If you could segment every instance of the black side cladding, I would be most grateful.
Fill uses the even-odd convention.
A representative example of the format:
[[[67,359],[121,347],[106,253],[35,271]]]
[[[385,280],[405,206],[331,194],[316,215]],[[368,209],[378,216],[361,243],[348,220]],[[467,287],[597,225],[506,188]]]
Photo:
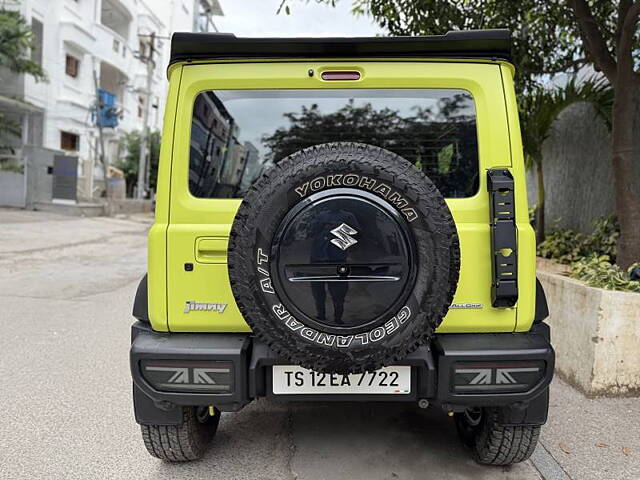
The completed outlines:
[[[262,58],[408,58],[461,58],[511,61],[511,32],[505,29],[492,30],[452,31],[443,35],[404,37],[268,38],[241,38],[229,33],[196,33],[178,32],[173,35],[172,39],[170,64],[183,61],[199,61],[215,59]]]
[[[182,407],[166,402],[163,405],[164,408],[160,408],[159,403],[155,401],[133,383],[133,395],[134,413],[137,423],[141,425],[181,425],[183,421]]]
[[[147,277],[146,273],[139,283],[136,293],[134,301],[133,310],[132,315],[138,320],[146,323],[150,323],[148,312],[148,300]]]
[[[534,323],[539,323],[545,320],[549,316],[549,312],[548,305],[545,292],[542,285],[540,281],[536,277],[536,291],[535,306]]]

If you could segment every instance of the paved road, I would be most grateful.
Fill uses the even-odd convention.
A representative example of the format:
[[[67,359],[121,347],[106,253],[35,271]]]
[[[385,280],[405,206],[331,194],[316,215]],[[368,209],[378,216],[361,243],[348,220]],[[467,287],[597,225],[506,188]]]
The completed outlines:
[[[537,479],[542,478],[531,461],[506,469],[477,466],[457,440],[451,421],[440,412],[399,405],[340,404],[336,405],[308,404],[287,405],[259,400],[236,414],[224,414],[216,440],[203,461],[187,464],[167,464],[150,457],[144,449],[132,412],[128,366],[130,311],[137,282],[145,270],[147,219],[78,219],[42,213],[0,210],[0,372],[3,380],[0,390],[0,478],[109,479],[147,478],[270,479],[330,480],[335,479]],[[537,464],[551,478],[567,478],[546,450],[540,448]]]

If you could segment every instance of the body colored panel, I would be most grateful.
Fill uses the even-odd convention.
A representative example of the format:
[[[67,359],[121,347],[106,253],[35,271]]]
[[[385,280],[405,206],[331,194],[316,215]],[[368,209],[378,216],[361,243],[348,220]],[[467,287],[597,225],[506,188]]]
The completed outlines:
[[[154,331],[168,331],[167,312],[167,232],[169,217],[171,175],[174,141],[174,126],[182,75],[182,67],[176,67],[169,73],[169,88],[164,117],[164,125],[161,146],[158,173],[154,224],[150,230],[148,238],[148,306],[149,318]]]
[[[535,234],[529,220],[524,161],[518,112],[513,80],[513,67],[508,64],[502,64],[501,70],[505,94],[505,101],[508,119],[509,131],[509,137],[513,165],[512,172],[514,179],[515,192],[518,253],[518,283],[519,297],[517,305],[517,322],[515,330],[521,332],[530,331],[533,321],[535,312],[536,250]]]
[[[515,309],[503,308],[493,308],[491,304],[491,276],[490,235],[488,223],[462,223],[457,221],[455,210],[452,209],[458,230],[460,241],[461,264],[459,281],[452,305],[436,332],[440,333],[471,332],[496,332],[513,331]]]
[[[195,246],[195,258],[198,263],[226,263],[227,259],[228,237],[201,237],[196,239]]]
[[[194,102],[198,94],[206,90],[243,89],[317,89],[355,88],[347,82],[323,82],[319,77],[308,77],[308,70],[341,69],[345,62],[263,62],[259,63],[227,63],[184,66],[176,116],[171,175],[171,195],[170,222],[167,232],[167,296],[168,326],[171,331],[248,331],[249,327],[236,307],[230,287],[225,263],[204,263],[196,248],[198,237],[226,238],[241,200],[197,198],[189,192],[189,161],[191,122]],[[457,225],[461,248],[461,275],[453,303],[465,306],[481,304],[481,308],[455,308],[450,310],[438,332],[488,332],[513,331],[516,327],[516,313],[518,308],[498,309],[491,307],[491,254],[489,228],[489,198],[486,185],[486,169],[499,167],[511,168],[511,152],[517,139],[512,139],[509,129],[501,69],[499,63],[424,62],[357,62],[361,76],[356,88],[457,89],[468,91],[473,96],[477,117],[478,155],[480,164],[479,189],[474,196],[447,200]],[[228,303],[223,313],[199,311],[185,312],[186,301],[215,304]],[[524,187],[518,181],[518,221],[527,213]],[[520,257],[522,285],[533,281],[525,254]],[[527,224],[523,226],[519,241],[527,243]],[[184,263],[194,263],[193,271],[186,271]],[[513,169],[518,180],[525,178]]]
[[[196,254],[195,245],[204,238],[226,239],[232,222],[190,225],[170,225],[169,232],[171,247],[168,257],[170,264],[177,267],[169,270],[168,280],[170,287],[168,299],[168,311],[171,331],[186,331],[247,332],[251,330],[244,320],[235,302],[231,289],[227,271],[226,256],[223,263],[194,263]],[[184,267],[187,262],[193,265],[191,271]],[[234,215],[239,202],[235,201],[236,208],[230,214]]]

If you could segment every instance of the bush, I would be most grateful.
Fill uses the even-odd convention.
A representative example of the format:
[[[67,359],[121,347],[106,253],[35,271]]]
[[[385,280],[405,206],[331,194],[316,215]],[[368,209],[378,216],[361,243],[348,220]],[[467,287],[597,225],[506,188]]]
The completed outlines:
[[[597,220],[593,222],[594,228],[593,233],[585,238],[583,248],[587,252],[599,255],[607,255],[614,264],[616,260],[616,249],[619,236],[619,228],[615,216],[611,215]]]
[[[584,257],[584,253],[582,247],[584,243],[584,235],[570,230],[557,230],[546,235],[545,240],[537,245],[537,253],[540,257],[552,259],[563,264],[569,264]]]
[[[549,258],[563,264],[570,264],[591,256],[606,256],[615,264],[616,247],[619,234],[619,229],[614,216],[610,216],[593,221],[594,230],[591,234],[587,235],[571,230],[561,230],[556,227],[552,232],[546,235],[545,240],[538,245],[537,254],[544,258]]]
[[[24,166],[13,159],[0,159],[0,171],[12,172],[19,173],[24,173]]]
[[[593,255],[582,259],[572,264],[569,276],[585,282],[589,286],[612,290],[616,290],[634,292],[640,293],[640,281],[630,279],[631,273],[634,269],[640,268],[640,263],[636,263],[629,268],[628,272],[625,272],[616,265],[611,263],[608,255]]]
[[[611,290],[627,291],[640,293],[640,263],[634,263],[626,273],[615,264],[616,247],[619,236],[619,228],[614,216],[610,216],[593,221],[594,231],[588,235],[570,230],[563,230],[556,228],[546,236],[545,240],[538,245],[537,254],[542,257],[552,259],[560,263],[570,265],[569,276],[584,282],[589,286]]]

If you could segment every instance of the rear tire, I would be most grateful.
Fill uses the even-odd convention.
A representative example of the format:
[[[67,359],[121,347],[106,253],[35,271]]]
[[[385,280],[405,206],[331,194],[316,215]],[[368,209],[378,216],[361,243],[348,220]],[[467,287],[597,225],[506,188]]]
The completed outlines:
[[[179,425],[141,425],[142,435],[145,446],[150,454],[155,457],[170,462],[180,462],[196,460],[202,457],[216,433],[220,417],[220,413],[216,408],[214,417],[208,414],[208,407],[183,407],[183,423]]]
[[[457,432],[463,443],[472,449],[474,458],[478,463],[487,465],[506,466],[521,462],[529,458],[535,450],[538,440],[541,426],[525,425],[511,425],[505,426],[499,424],[499,408],[483,408],[481,409],[469,409],[465,412],[455,414],[455,420]]]

